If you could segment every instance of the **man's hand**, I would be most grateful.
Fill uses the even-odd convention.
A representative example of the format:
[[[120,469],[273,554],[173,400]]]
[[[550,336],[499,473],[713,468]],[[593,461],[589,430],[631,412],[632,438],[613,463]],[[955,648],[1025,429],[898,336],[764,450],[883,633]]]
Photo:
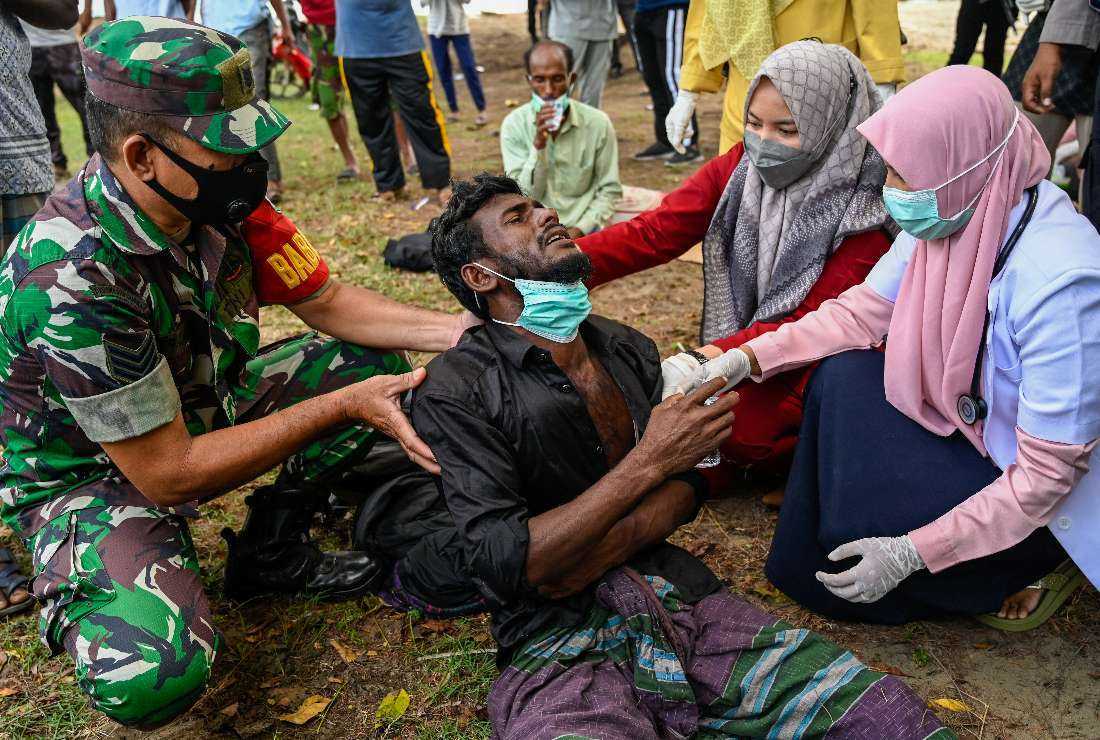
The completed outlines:
[[[417,435],[401,408],[401,398],[408,391],[420,385],[427,375],[422,367],[411,372],[396,376],[377,376],[354,384],[345,388],[345,414],[349,421],[363,422],[384,433],[398,442],[411,460],[429,472],[437,474],[441,471],[430,448]]]
[[[1027,111],[1038,114],[1049,113],[1054,107],[1051,96],[1054,84],[1061,70],[1062,62],[1062,54],[1060,45],[1052,43],[1040,43],[1032,63],[1025,75],[1021,88],[1022,103]]]
[[[572,227],[567,227],[567,231],[569,238],[575,240],[585,236],[585,232],[579,228],[574,226],[570,226]]]
[[[650,461],[660,467],[663,479],[689,469],[714,450],[731,435],[734,418],[733,409],[739,399],[736,393],[729,393],[708,406],[704,404],[710,397],[718,393],[726,383],[726,378],[715,378],[687,396],[677,394],[663,401],[653,409],[648,426],[636,449]]]
[[[693,134],[691,121],[699,94],[682,89],[678,91],[676,99],[665,120],[666,135],[673,148],[680,153],[684,153],[686,149],[683,142],[689,135]]]
[[[536,130],[533,142],[535,149],[540,150],[545,148],[548,138],[554,131],[551,124],[556,115],[553,106],[544,104],[537,113],[535,122],[536,126]]]
[[[864,538],[842,545],[828,554],[829,559],[834,562],[857,556],[862,559],[855,566],[839,574],[816,572],[816,578],[834,595],[855,603],[872,603],[880,599],[899,585],[902,581],[913,573],[926,567],[914,544],[908,536]]]

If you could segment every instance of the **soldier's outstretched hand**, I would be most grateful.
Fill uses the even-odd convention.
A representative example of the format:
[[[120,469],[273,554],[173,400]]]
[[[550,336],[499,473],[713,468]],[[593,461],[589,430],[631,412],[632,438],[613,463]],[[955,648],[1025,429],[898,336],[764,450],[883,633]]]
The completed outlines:
[[[403,395],[417,386],[426,378],[426,371],[421,367],[408,373],[373,377],[347,387],[347,415],[350,420],[361,421],[386,434],[398,442],[411,460],[429,472],[437,474],[441,471],[433,453],[426,443],[419,438],[400,406]]]

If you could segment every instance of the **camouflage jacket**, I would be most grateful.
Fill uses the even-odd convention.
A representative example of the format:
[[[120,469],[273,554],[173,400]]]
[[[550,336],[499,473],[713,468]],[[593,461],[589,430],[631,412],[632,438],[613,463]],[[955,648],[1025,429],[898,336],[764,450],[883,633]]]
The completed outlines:
[[[51,519],[72,509],[119,505],[154,506],[115,467],[99,444],[133,438],[169,422],[180,410],[190,434],[197,435],[235,423],[235,398],[231,390],[259,346],[259,306],[252,254],[239,229],[195,228],[190,249],[173,243],[138,209],[97,155],[63,192],[56,193],[20,233],[0,264],[0,441],[4,446],[0,482],[0,517],[26,538]],[[324,263],[310,246],[294,252],[305,286],[307,269]],[[287,259],[268,255],[273,267],[286,272]]]

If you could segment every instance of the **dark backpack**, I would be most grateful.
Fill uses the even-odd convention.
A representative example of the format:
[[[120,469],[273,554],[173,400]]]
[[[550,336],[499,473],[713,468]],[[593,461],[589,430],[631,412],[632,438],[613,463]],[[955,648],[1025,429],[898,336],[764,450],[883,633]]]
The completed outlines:
[[[417,272],[424,272],[434,269],[433,260],[431,254],[431,236],[427,233],[415,233],[395,239],[388,240],[383,253],[385,263],[390,267]]]

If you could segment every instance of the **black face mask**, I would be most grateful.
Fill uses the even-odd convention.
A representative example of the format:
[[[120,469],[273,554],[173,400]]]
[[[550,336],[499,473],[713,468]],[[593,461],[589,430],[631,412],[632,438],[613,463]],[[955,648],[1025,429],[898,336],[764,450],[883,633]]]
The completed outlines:
[[[183,198],[171,192],[155,179],[146,183],[150,188],[192,222],[198,224],[239,224],[260,205],[266,195],[268,164],[259,153],[251,153],[246,160],[236,167],[221,171],[205,169],[191,162],[147,134],[142,134],[196,181],[199,191],[194,199]]]

